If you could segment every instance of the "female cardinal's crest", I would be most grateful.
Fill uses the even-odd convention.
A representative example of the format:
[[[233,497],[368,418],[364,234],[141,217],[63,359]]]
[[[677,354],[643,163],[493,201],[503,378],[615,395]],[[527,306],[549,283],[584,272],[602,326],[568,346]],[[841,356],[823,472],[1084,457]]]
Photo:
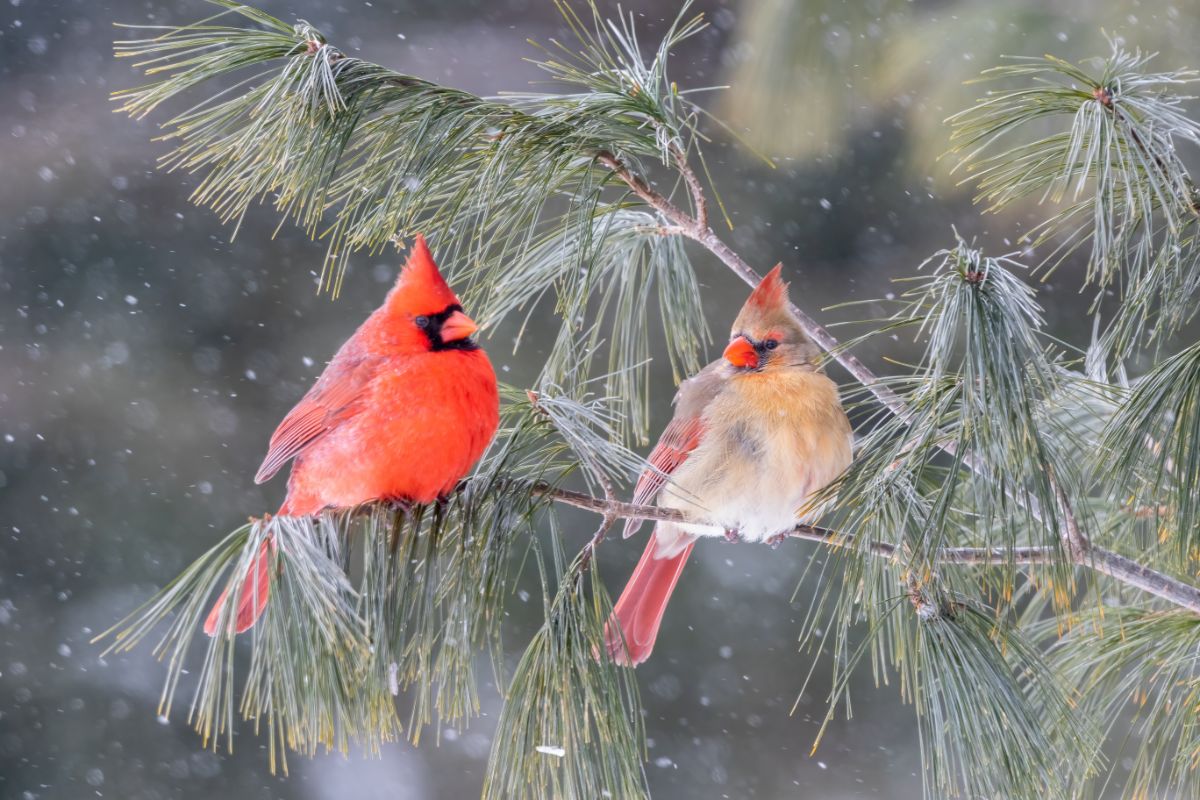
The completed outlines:
[[[762,280],[754,290],[746,302],[746,307],[753,307],[763,310],[773,310],[781,308],[786,304],[788,284],[783,281],[781,275],[782,263],[775,266]]]
[[[751,294],[737,316],[731,329],[731,336],[748,334],[760,339],[772,336],[798,344],[809,344],[808,338],[804,332],[803,327],[788,306],[787,285],[782,278],[782,264],[778,264],[765,276]],[[815,356],[815,348],[808,347],[804,356],[810,348]]]
[[[401,303],[405,309],[413,313],[436,313],[460,301],[441,275],[423,236],[418,233],[415,238],[412,250],[391,293],[390,304]]]

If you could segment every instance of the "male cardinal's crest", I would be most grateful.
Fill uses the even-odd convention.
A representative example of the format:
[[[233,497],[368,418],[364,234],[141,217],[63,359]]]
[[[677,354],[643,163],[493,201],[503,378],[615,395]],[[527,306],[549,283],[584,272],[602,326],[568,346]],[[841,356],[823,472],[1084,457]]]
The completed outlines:
[[[443,309],[449,306],[459,304],[458,298],[446,282],[435,263],[422,234],[417,234],[410,254],[393,288],[389,294],[387,302],[415,313],[427,312],[433,309]]]
[[[498,426],[498,394],[495,374],[486,355],[471,338],[477,329],[438,270],[423,238],[419,234],[404,269],[384,302],[341,347],[311,389],[288,414],[276,430],[255,481],[267,481],[290,459],[293,463],[281,515],[314,515],[328,508],[348,508],[379,499],[427,503],[449,493],[483,453]],[[270,578],[268,546],[265,542],[254,566],[240,590],[235,622],[238,633],[250,627],[265,608]],[[204,629],[211,635],[217,630],[226,596],[222,595],[207,619]]]
[[[778,265],[759,283],[736,318],[724,356],[679,386],[675,414],[649,458],[651,466],[638,481],[633,502],[640,505],[656,500],[660,507],[675,509],[700,524],[659,522],[606,627],[607,650],[618,663],[636,665],[650,656],[669,597],[698,536],[725,536],[752,541],[774,541],[812,512],[803,512],[811,495],[828,485],[848,466],[851,456],[851,432],[834,384],[816,368],[819,352],[787,305],[787,288]],[[626,537],[640,529],[640,522],[626,525]]]

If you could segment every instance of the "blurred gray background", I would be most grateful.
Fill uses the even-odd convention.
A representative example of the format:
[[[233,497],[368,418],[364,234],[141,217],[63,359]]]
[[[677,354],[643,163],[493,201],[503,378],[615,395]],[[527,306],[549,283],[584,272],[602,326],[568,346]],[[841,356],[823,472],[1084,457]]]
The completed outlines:
[[[0,0],[0,767],[0,798],[466,798],[478,793],[498,704],[495,686],[486,687],[484,714],[465,731],[389,746],[379,761],[356,754],[292,760],[289,778],[268,775],[262,743],[245,730],[233,754],[205,752],[178,712],[168,720],[155,718],[163,670],[146,649],[103,661],[89,639],[146,598],[244,517],[277,507],[284,482],[255,487],[251,480],[273,427],[320,372],[325,361],[380,299],[399,266],[394,258],[355,257],[340,300],[314,293],[323,248],[287,226],[272,238],[276,218],[269,208],[254,209],[237,235],[185,199],[196,178],[154,170],[165,145],[150,142],[162,117],[139,123],[114,114],[107,94],[139,80],[128,64],[112,58],[113,21],[159,24],[194,20],[211,12],[200,0]],[[776,163],[773,170],[721,139],[708,150],[734,226],[729,242],[760,269],[783,259],[794,299],[826,321],[873,316],[879,308],[821,309],[892,292],[888,282],[952,240],[951,224],[991,249],[1007,251],[1038,214],[1032,207],[982,220],[937,157],[948,145],[942,121],[981,91],[961,84],[1004,54],[1106,55],[1102,29],[1160,55],[1159,69],[1193,66],[1200,10],[1194,3],[1031,0],[1027,2],[704,0],[711,27],[677,53],[672,76],[684,87],[732,84],[709,104]],[[920,785],[915,721],[893,685],[877,687],[868,671],[858,677],[852,720],[840,712],[815,755],[808,754],[824,710],[825,663],[789,715],[811,661],[794,642],[811,585],[789,601],[814,548],[793,542],[779,549],[714,543],[700,547],[677,592],[654,658],[638,670],[650,740],[648,775],[655,798],[918,797]],[[480,93],[522,88],[537,78],[526,37],[544,40],[561,32],[550,0],[262,1],[259,6],[287,20],[306,18],[354,55]],[[1087,343],[1078,271],[1068,267],[1041,289],[1051,327],[1070,341]],[[721,339],[747,290],[703,253],[695,253],[713,331]],[[520,352],[511,354],[509,331],[496,331],[488,349],[511,383],[527,385],[545,353],[536,328]],[[603,547],[602,567],[615,596],[643,544],[613,540]],[[514,660],[539,622],[540,605],[514,597],[506,639]],[[674,0],[629,2],[648,41],[676,11]],[[669,416],[670,370],[660,356],[654,390],[657,430]],[[911,343],[883,341],[859,354],[878,367],[911,353]],[[579,517],[581,542],[595,520]]]

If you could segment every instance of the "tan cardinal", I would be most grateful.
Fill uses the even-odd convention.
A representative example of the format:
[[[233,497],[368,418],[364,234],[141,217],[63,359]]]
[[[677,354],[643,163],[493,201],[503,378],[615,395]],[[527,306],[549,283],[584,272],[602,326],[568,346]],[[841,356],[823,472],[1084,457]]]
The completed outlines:
[[[780,265],[775,267],[754,290],[736,318],[723,357],[681,384],[674,401],[675,413],[649,458],[651,466],[638,480],[632,502],[679,510],[688,518],[711,524],[658,522],[644,552],[606,625],[606,646],[611,657],[619,664],[635,666],[651,654],[668,600],[698,536],[719,536],[752,542],[776,542],[799,522],[810,520],[820,512],[808,506],[811,495],[835,480],[851,462],[852,433],[835,384],[819,369],[819,348],[808,339],[789,307]],[[626,538],[642,526],[634,520],[625,527]]]

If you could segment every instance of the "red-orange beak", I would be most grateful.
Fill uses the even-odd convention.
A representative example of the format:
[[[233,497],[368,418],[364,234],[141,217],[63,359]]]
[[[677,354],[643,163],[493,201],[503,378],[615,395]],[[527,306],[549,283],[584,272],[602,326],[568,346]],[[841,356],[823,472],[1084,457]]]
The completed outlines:
[[[758,355],[752,343],[744,336],[738,336],[730,342],[722,356],[732,365],[739,368],[758,368]]]
[[[475,331],[479,331],[479,325],[475,325],[475,320],[460,311],[456,311],[448,316],[442,325],[442,342],[454,342],[475,335]]]
[[[475,322],[461,311],[454,311],[443,323],[440,329],[442,342],[451,342],[467,338],[476,333],[478,328]]]

